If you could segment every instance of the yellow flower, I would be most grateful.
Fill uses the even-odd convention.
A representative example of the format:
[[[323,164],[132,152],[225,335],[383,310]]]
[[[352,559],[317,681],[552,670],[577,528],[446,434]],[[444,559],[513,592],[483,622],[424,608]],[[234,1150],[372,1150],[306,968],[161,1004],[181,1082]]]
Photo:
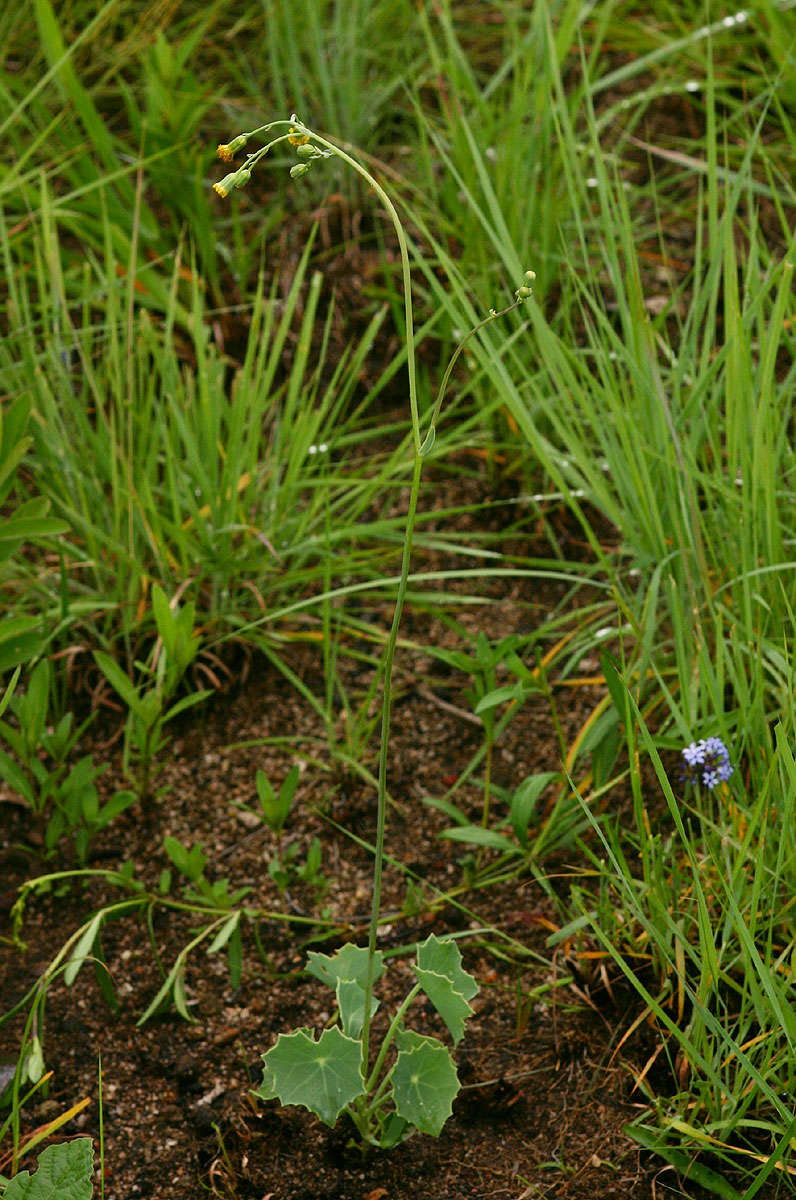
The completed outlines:
[[[213,189],[221,198],[226,198],[231,190],[236,186],[237,172],[234,172],[227,175],[221,180],[217,182],[213,185]]]
[[[221,180],[213,185],[213,188],[220,197],[225,198],[229,195],[231,190],[244,187],[251,179],[251,171],[245,167],[241,167],[240,169],[227,175]]]
[[[288,140],[291,145],[298,146],[307,144],[310,140],[308,136],[300,134],[299,130],[291,126],[289,133]]]
[[[224,161],[231,162],[235,154],[246,146],[248,139],[248,135],[244,134],[238,134],[229,144],[219,144],[217,148],[218,157]]]

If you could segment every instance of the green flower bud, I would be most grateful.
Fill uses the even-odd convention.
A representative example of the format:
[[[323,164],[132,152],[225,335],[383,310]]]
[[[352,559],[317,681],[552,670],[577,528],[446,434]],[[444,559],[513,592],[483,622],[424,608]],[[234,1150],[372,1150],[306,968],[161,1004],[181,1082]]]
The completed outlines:
[[[318,152],[314,146],[310,144],[302,144],[297,147],[296,152],[298,157],[303,160],[308,160],[318,156]]]
[[[300,162],[291,167],[290,172],[290,176],[295,179],[299,178],[306,174],[309,169],[309,164],[307,163]]]
[[[526,299],[532,295],[532,290],[530,287],[523,285],[517,290],[516,295],[518,299],[522,300]]]
[[[527,270],[525,273],[525,278],[530,285],[535,281],[536,277],[536,272],[532,270]]]

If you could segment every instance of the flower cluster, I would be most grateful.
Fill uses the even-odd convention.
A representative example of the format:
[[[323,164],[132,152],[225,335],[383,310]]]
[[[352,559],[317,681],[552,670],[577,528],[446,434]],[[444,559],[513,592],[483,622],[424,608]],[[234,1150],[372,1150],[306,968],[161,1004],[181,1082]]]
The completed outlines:
[[[309,134],[304,132],[303,128],[290,124],[288,132],[276,137],[258,150],[248,155],[243,165],[236,170],[232,171],[219,181],[213,184],[213,189],[220,197],[225,198],[234,190],[245,187],[251,179],[252,169],[274,146],[286,142],[295,148],[299,161],[290,168],[291,178],[298,179],[307,173],[316,159],[330,157],[332,152],[313,143]],[[218,157],[224,162],[232,162],[237,152],[244,149],[253,133],[242,133],[233,138],[229,143],[219,144],[217,148]],[[271,129],[271,124],[253,132],[257,133]],[[290,121],[298,121],[294,115]],[[287,122],[277,122],[274,124],[284,124]]]
[[[692,743],[683,749],[682,756],[685,762],[684,779],[694,784],[701,784],[712,790],[718,783],[728,781],[734,769],[730,761],[729,751],[721,739],[717,737],[710,737]]]
[[[233,189],[245,187],[251,178],[251,170],[244,166],[230,173],[213,185],[213,189],[221,198],[226,198]],[[224,162],[232,162],[236,153],[245,148],[249,138],[249,134],[239,134],[229,143],[219,144],[217,148],[218,157]]]

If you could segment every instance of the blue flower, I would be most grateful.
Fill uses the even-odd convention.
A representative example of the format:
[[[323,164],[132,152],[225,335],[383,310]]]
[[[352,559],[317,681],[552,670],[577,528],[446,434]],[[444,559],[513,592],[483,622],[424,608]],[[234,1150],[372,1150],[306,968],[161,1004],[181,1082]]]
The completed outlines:
[[[692,743],[682,751],[682,755],[689,766],[700,764],[704,761],[705,743],[703,739],[698,742]]]
[[[712,790],[718,783],[728,781],[734,769],[730,761],[729,751],[721,739],[717,737],[710,737],[692,743],[683,749],[682,756],[686,765],[683,774],[684,779],[693,784],[700,784]]]

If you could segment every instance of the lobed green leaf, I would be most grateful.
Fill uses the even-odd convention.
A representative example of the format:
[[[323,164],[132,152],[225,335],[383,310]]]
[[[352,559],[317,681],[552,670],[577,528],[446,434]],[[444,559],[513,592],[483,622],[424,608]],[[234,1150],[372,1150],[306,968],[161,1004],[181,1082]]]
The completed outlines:
[[[364,988],[367,980],[368,960],[368,950],[364,947],[358,947],[351,943],[347,943],[332,957],[313,951],[308,954],[307,972],[331,987],[336,988],[338,980],[348,980],[356,982]],[[384,969],[382,951],[375,951],[373,981],[380,979]]]
[[[4,1193],[4,1200],[91,1200],[93,1189],[94,1152],[92,1138],[81,1137],[71,1141],[49,1146],[39,1156],[37,1169],[32,1176],[28,1170],[21,1172],[12,1179]]]
[[[393,1091],[397,1114],[421,1132],[435,1137],[439,1135],[452,1110],[452,1103],[460,1087],[454,1063],[448,1049],[436,1039],[421,1036],[411,1031],[401,1031],[396,1040],[399,1050],[393,1074]]]
[[[305,1107],[314,1113],[326,1124],[333,1127],[344,1108],[364,1093],[360,1043],[334,1027],[327,1030],[315,1041],[310,1030],[300,1029],[289,1035],[280,1035],[274,1047],[263,1056],[264,1072],[262,1086],[253,1093],[263,1100],[278,1099],[282,1104]]]

